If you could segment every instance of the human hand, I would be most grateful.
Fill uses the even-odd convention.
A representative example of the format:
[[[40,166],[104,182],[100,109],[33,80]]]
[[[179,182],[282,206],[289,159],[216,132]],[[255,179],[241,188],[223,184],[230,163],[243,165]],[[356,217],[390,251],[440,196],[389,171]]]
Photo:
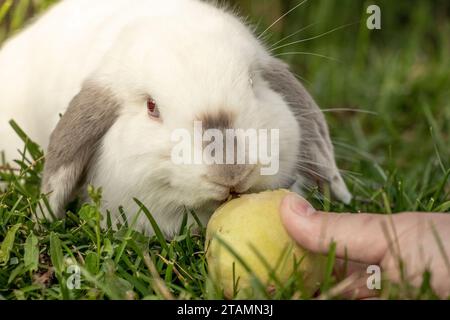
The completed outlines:
[[[365,298],[377,295],[376,291],[368,289],[366,283],[367,275],[366,270],[369,265],[376,265],[380,266],[384,278],[395,283],[399,283],[404,279],[417,288],[421,285],[424,272],[428,270],[431,274],[431,285],[435,292],[442,298],[450,297],[450,214],[436,213],[402,213],[390,215],[361,213],[357,214],[344,213],[340,214],[317,211],[304,199],[294,194],[287,195],[281,205],[281,212],[282,220],[289,234],[303,247],[314,252],[326,254],[332,242],[336,242],[336,257],[341,260],[346,258],[350,261],[348,274],[355,274],[366,275],[358,280],[345,292],[345,296],[351,296],[355,298]],[[403,276],[400,267],[399,260],[403,265]]]

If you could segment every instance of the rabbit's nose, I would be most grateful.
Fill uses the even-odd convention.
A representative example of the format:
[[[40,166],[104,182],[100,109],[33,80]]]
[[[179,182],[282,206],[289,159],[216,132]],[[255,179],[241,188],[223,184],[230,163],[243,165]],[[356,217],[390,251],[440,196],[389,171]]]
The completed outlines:
[[[249,188],[247,181],[256,167],[255,165],[238,165],[216,165],[212,167],[209,173],[207,179],[211,182],[230,189],[230,192],[238,193],[247,191]]]

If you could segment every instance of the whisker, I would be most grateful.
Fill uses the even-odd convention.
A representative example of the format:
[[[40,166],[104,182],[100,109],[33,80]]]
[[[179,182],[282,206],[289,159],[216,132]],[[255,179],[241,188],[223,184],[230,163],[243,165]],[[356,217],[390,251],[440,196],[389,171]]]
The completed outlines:
[[[333,167],[325,164],[321,164],[313,161],[303,160],[303,159],[299,161],[302,163],[310,164],[312,165],[329,169],[333,169]],[[361,173],[349,170],[339,169],[338,170],[341,174],[345,174],[349,175],[352,174],[360,176],[362,175]]]
[[[300,165],[302,164],[297,163],[296,166],[299,169],[303,171],[305,171],[313,175],[317,176],[322,179],[324,180],[328,180],[328,178],[312,169],[305,166]]]
[[[373,163],[378,163],[373,155],[369,154],[369,153],[359,149],[349,144],[343,143],[336,141],[335,140],[334,145],[351,151],[352,151],[356,153],[362,157],[366,159],[375,162]]]
[[[275,21],[266,29],[258,36],[258,40],[262,38],[270,29],[287,16],[292,12],[308,1],[309,0],[303,0],[303,1],[291,9],[280,17]]]
[[[312,82],[303,77],[296,73],[292,71],[291,72],[292,74],[300,80],[308,84],[309,85],[313,84],[312,83]]]
[[[343,177],[350,180],[354,180],[359,179],[355,176],[363,176],[363,174],[357,172],[346,170],[341,169],[339,171]]]
[[[301,159],[300,162],[302,163],[309,164],[314,166],[321,167],[328,169],[332,169],[332,167],[325,164],[322,164],[312,161],[305,160]]]
[[[274,43],[270,48],[271,49],[275,47],[275,46],[292,37],[300,33],[317,24],[318,23],[312,23],[304,27],[288,36],[285,37]]]
[[[322,58],[333,61],[340,62],[341,62],[340,60],[327,56],[320,54],[308,52],[284,52],[286,53],[282,53],[274,55],[276,57],[291,55],[308,55]]]
[[[322,109],[320,110],[307,113],[303,113],[299,115],[301,116],[305,116],[315,114],[322,112],[324,113],[327,112],[353,112],[358,113],[369,114],[377,116],[379,116],[379,113],[377,112],[372,111],[363,109],[343,108],[332,108],[328,109]]]
[[[341,29],[343,29],[350,26],[355,25],[360,23],[360,21],[356,22],[355,22],[344,25],[330,30],[318,35],[311,37],[294,41],[290,43],[284,44],[271,49],[271,52],[286,47],[296,44],[302,43],[307,41],[314,40],[332,33]]]

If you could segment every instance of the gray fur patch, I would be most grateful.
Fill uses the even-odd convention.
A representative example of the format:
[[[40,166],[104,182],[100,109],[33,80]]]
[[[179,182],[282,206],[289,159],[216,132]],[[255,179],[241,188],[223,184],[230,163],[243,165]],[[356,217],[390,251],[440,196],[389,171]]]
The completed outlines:
[[[58,195],[65,195],[58,197],[57,201],[50,201],[55,206],[54,211],[61,211],[73,195],[82,180],[91,160],[95,154],[100,141],[103,136],[114,123],[118,116],[119,104],[110,90],[88,80],[84,85],[80,93],[73,98],[66,112],[60,120],[51,135],[45,163],[42,190],[43,194],[51,192]],[[60,168],[70,168],[67,174],[62,175]],[[58,175],[58,184],[51,181]],[[55,212],[59,217],[65,213]]]
[[[234,164],[216,164],[210,166],[208,176],[209,180],[223,186],[234,187],[240,182],[245,172],[249,170],[252,166],[247,165],[237,164],[237,140],[235,136],[232,141],[227,141],[225,130],[233,128],[234,115],[230,112],[222,110],[217,113],[213,114],[208,113],[201,116],[199,120],[202,121],[203,128],[204,130],[213,129],[219,130],[223,132],[223,157],[222,161],[226,161],[227,148],[226,150],[227,143],[233,143],[234,151]],[[205,141],[204,144],[204,148],[211,142]]]
[[[215,114],[213,114],[207,113],[201,116],[199,120],[202,121],[203,128],[204,130],[213,129],[220,129],[218,130],[232,128],[234,115],[225,111],[222,110]]]
[[[279,59],[272,59],[268,65],[263,67],[263,77],[270,85],[272,89],[283,96],[284,100],[288,103],[298,122],[301,129],[302,137],[300,148],[299,171],[303,176],[308,177],[310,182],[319,186],[324,182],[330,183],[335,177],[340,175],[335,163],[334,154],[334,149],[329,134],[329,130],[324,115],[311,96],[290,71],[288,66]],[[333,184],[336,190],[332,190],[335,195],[340,195],[348,193],[348,196],[339,196],[339,198],[344,198],[348,199],[350,196],[346,187],[342,180],[338,178],[343,183]]]

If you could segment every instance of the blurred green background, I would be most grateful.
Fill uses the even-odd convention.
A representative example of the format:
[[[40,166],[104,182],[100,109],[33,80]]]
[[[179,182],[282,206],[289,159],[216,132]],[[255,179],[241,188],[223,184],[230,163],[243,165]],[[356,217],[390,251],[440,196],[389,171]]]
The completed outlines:
[[[295,72],[325,111],[329,122],[340,166],[349,170],[347,177],[357,185],[358,177],[364,176],[364,183],[358,183],[361,188],[373,179],[382,181],[391,172],[400,170],[407,180],[416,181],[426,173],[430,179],[441,176],[450,163],[450,1],[444,0],[370,0],[310,0],[303,3],[266,32],[263,38],[268,47],[276,48],[273,52],[292,65]],[[303,1],[297,0],[234,0],[225,2],[234,7],[256,27],[256,33],[260,34],[280,16]],[[2,0],[0,7],[0,41],[21,28],[33,16],[47,8],[55,0]],[[366,27],[367,7],[376,3],[381,9],[383,29],[371,31]]]
[[[329,0],[314,0],[306,2],[273,27],[267,41],[269,46],[298,31],[307,28],[298,34],[280,43],[276,47],[298,40],[298,43],[274,51],[291,64],[323,109],[338,108],[352,108],[372,111],[377,115],[335,111],[327,114],[335,141],[338,155],[350,161],[354,154],[349,146],[359,153],[366,153],[381,163],[392,157],[397,166],[408,171],[415,170],[421,171],[428,161],[436,158],[436,145],[446,166],[450,166],[450,1],[401,0],[397,1]],[[234,1],[241,6],[243,12],[248,12],[253,22],[260,25],[259,30],[263,30],[285,12],[294,7],[302,1],[276,1],[270,0],[246,1]],[[376,3],[381,9],[383,29],[371,31],[366,27],[367,7]],[[329,59],[303,54],[305,52],[327,56]]]

